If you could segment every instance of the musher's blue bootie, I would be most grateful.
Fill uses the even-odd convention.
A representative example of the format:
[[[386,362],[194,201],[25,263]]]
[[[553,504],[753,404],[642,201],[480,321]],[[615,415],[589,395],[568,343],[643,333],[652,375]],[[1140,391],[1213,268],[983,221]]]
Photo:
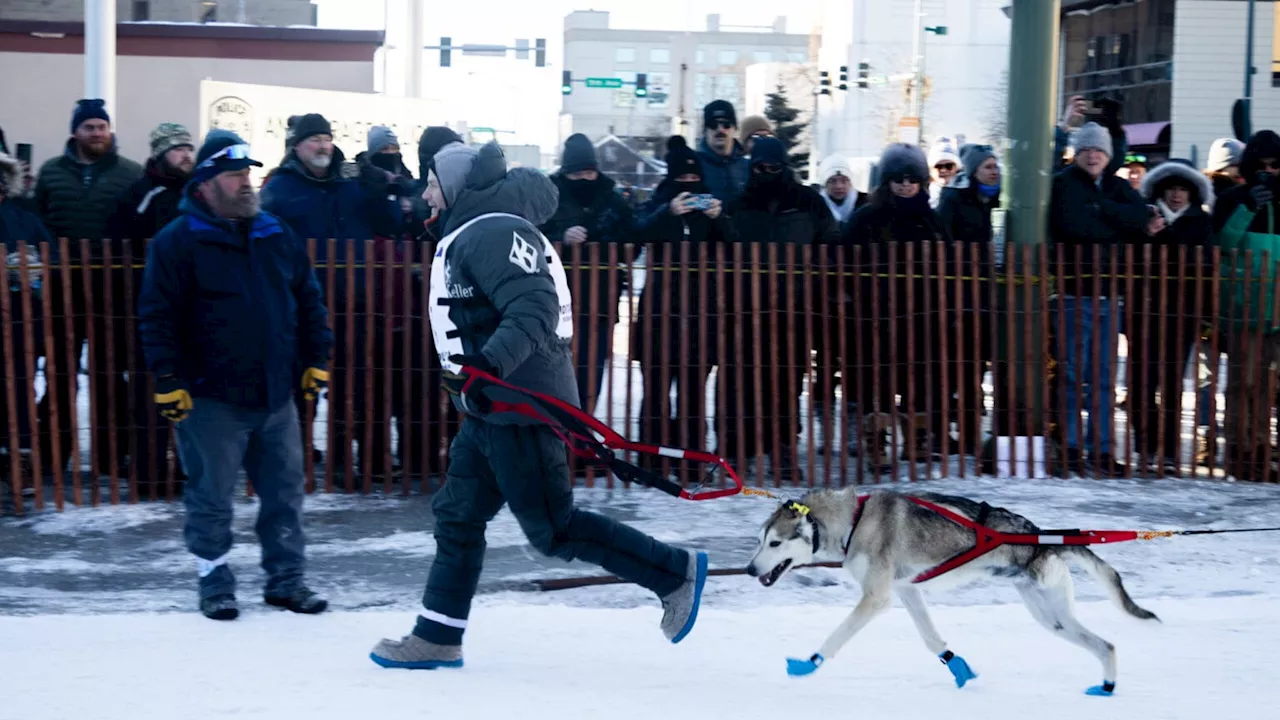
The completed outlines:
[[[939,655],[939,659],[946,665],[953,675],[958,688],[963,688],[968,681],[978,677],[972,670],[966,661],[961,657],[948,650]]]
[[[1104,680],[1103,684],[1092,686],[1086,690],[1086,695],[1108,697],[1112,696],[1115,688],[1115,682]]]
[[[821,654],[815,653],[810,658],[801,660],[802,659],[787,658],[787,674],[794,677],[810,675],[817,670],[820,665],[825,661]]]

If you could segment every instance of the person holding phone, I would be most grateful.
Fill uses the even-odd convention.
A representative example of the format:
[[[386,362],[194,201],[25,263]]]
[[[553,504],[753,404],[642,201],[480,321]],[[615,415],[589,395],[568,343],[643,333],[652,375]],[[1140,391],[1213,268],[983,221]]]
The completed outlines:
[[[1280,213],[1276,212],[1280,196],[1280,135],[1264,129],[1250,138],[1240,157],[1240,174],[1246,183],[1229,189],[1215,203],[1212,218],[1216,245],[1222,249],[1222,272],[1224,280],[1220,285],[1220,326],[1227,334],[1229,362],[1224,426],[1226,443],[1224,469],[1239,480],[1275,481],[1280,478],[1280,472],[1267,462],[1272,435],[1269,426],[1273,401],[1266,391],[1280,361],[1280,319],[1274,313],[1274,289],[1280,258]],[[1243,254],[1252,251],[1251,262]]]

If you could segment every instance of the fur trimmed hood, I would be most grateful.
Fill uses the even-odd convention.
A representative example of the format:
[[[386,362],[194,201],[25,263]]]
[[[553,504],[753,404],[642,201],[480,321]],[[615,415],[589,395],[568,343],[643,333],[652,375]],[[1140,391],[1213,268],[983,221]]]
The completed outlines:
[[[1140,189],[1142,195],[1148,202],[1154,202],[1159,199],[1156,195],[1161,185],[1174,178],[1180,179],[1197,190],[1199,198],[1193,199],[1192,204],[1212,207],[1215,201],[1214,191],[1208,178],[1188,163],[1177,159],[1171,159],[1150,170],[1143,178]]]
[[[0,152],[0,192],[6,195],[10,194],[9,189],[21,189],[22,177],[22,166],[20,161],[14,157]]]

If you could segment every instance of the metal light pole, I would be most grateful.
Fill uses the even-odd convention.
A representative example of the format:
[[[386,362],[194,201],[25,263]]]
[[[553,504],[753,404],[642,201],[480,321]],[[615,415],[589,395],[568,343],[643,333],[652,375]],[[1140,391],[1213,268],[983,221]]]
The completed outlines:
[[[1246,50],[1245,67],[1243,122],[1242,126],[1244,136],[1243,140],[1247,140],[1252,135],[1251,120],[1252,77],[1254,70],[1253,59],[1254,47],[1255,12],[1255,0],[1249,0],[1248,4]]]
[[[415,98],[421,97],[423,64],[422,59],[424,23],[424,0],[408,0],[408,37],[406,57],[407,66],[406,87],[406,97]]]
[[[1034,259],[1022,263],[1023,246],[1039,246],[1047,241],[1047,219],[1052,181],[1051,168],[1052,159],[1061,0],[1013,0],[1007,110],[1008,114],[1008,143],[1003,184],[1007,191],[1004,258],[1007,278],[1021,272],[1035,276],[1038,270]],[[1045,369],[1041,349],[1044,330],[1041,323],[1040,293],[1016,292],[1013,304],[1013,323],[997,323],[998,373],[1013,372],[1015,395],[1007,398],[1007,389],[996,388],[997,435],[1035,435],[1043,432],[1047,410],[1041,406]],[[1017,400],[1017,417],[1029,417],[1028,427],[1008,427],[1008,410]],[[1003,286],[999,286],[996,301],[997,311],[1005,312],[1008,304]]]
[[[116,3],[99,0],[85,0],[85,49],[84,53],[85,81],[85,98],[102,98],[109,113],[116,114],[114,105],[116,86]]]
[[[923,27],[923,0],[915,0],[915,5],[913,13],[913,35],[912,66],[913,82],[911,115],[919,120],[922,109],[923,70],[923,64],[921,55]]]

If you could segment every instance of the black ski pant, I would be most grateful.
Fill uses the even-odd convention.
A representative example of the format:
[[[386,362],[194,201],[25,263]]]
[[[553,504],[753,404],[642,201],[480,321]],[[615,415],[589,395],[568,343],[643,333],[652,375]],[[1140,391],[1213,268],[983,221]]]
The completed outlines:
[[[420,615],[413,633],[430,642],[445,645],[460,645],[483,564],[486,525],[506,503],[534,549],[548,557],[589,562],[664,597],[684,583],[690,557],[686,550],[670,546],[617,521],[575,507],[565,445],[550,429],[542,426],[497,425],[466,417],[451,445],[447,484],[432,498],[437,549],[423,596],[424,612]]]

